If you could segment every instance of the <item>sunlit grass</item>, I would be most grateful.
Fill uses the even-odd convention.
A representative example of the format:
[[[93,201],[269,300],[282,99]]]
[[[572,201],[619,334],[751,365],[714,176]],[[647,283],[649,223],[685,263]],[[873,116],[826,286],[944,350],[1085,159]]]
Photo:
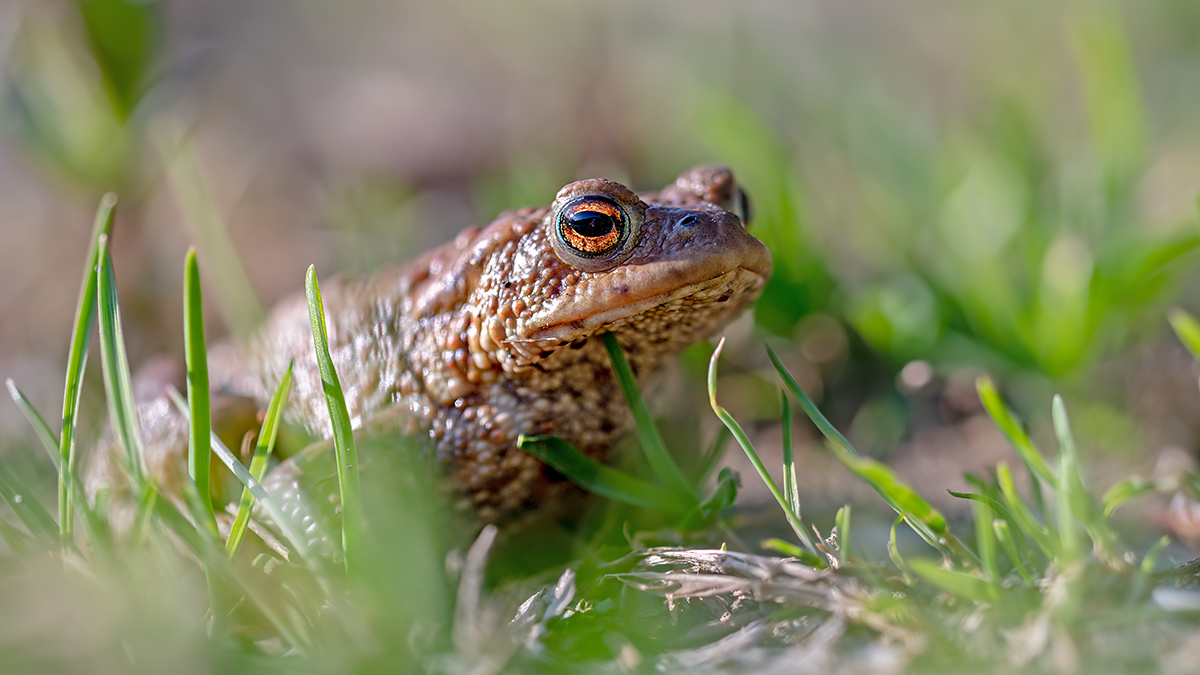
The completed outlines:
[[[332,426],[342,518],[341,519],[342,549],[347,574],[353,572],[359,564],[362,513],[358,455],[352,427],[344,396],[330,354],[325,322],[325,312],[314,267],[310,265],[306,277],[306,289],[310,320],[317,360]]]
[[[96,507],[82,499],[69,502],[87,527],[87,547],[75,548],[21,478],[0,461],[0,493],[19,523],[0,525],[0,536],[14,556],[9,568],[50,555],[67,562],[62,575],[120,587],[148,574],[166,590],[190,577],[203,577],[208,596],[190,594],[193,647],[202,659],[305,672],[331,663],[367,672],[451,662],[465,668],[487,663],[520,671],[602,666],[633,648],[646,663],[677,664],[686,631],[698,627],[697,616],[672,603],[684,598],[701,606],[755,583],[754,603],[855,626],[863,640],[885,646],[906,663],[932,668],[969,663],[1065,670],[1048,655],[1088,636],[1111,635],[1136,617],[1169,632],[1181,630],[1178,618],[1156,599],[1190,572],[1161,569],[1165,537],[1140,555],[1124,545],[1110,517],[1124,502],[1167,486],[1129,476],[1096,500],[1088,488],[1063,398],[1051,402],[1058,449],[1043,454],[987,377],[977,382],[981,403],[1028,469],[1030,491],[1020,491],[1012,469],[1000,463],[993,478],[967,477],[975,492],[952,494],[970,501],[973,523],[953,522],[885,465],[861,456],[821,412],[774,353],[767,350],[779,380],[780,419],[784,424],[782,488],[773,481],[751,437],[717,399],[719,344],[709,362],[708,391],[712,410],[737,442],[778,504],[795,540],[771,539],[762,546],[796,556],[795,560],[696,548],[641,548],[632,541],[678,542],[680,536],[721,537],[737,495],[737,478],[725,468],[706,500],[698,497],[716,460],[711,450],[691,473],[679,468],[645,407],[622,350],[607,336],[610,359],[633,416],[652,477],[640,477],[596,462],[557,438],[524,438],[521,445],[590,491],[626,504],[655,511],[681,535],[637,533],[625,551],[574,564],[556,581],[500,580],[494,589],[483,581],[494,530],[472,548],[461,571],[457,606],[451,614],[447,594],[456,572],[441,567],[446,544],[420,456],[365,440],[378,464],[360,478],[357,450],[324,330],[324,311],[313,269],[307,279],[314,337],[336,437],[304,452],[334,457],[329,480],[316,482],[335,503],[343,529],[333,560],[312,546],[306,511],[320,501],[285,501],[262,486],[290,386],[291,369],[275,389],[248,469],[214,435],[205,402],[205,359],[198,267],[190,254],[184,264],[189,397],[172,394],[180,414],[192,421],[191,481],[184,490],[188,516],[143,473],[142,438],[133,408],[107,237],[98,237],[97,305],[110,418],[130,476],[136,511],[133,532],[109,542]],[[866,549],[846,504],[829,524],[802,519],[792,432],[792,405],[799,405],[823,436],[832,455],[896,511],[887,544],[889,563],[865,560],[853,552]],[[200,458],[210,448],[244,486],[227,542],[217,538]],[[11,381],[10,390],[54,462],[61,463],[59,438]],[[164,609],[130,587],[131,611],[152,617]],[[1143,650],[1104,664],[1120,670],[1155,659]],[[969,646],[952,646],[966,616],[975,616]],[[824,648],[852,659],[856,648],[832,635]],[[1041,625],[1052,638],[1013,652],[1015,635],[1034,640]],[[68,470],[62,490],[78,492],[78,479]],[[1187,336],[1187,318],[1177,313],[1172,322]],[[907,527],[927,549],[916,551]],[[1092,656],[1080,653],[1075,663],[1092,664]],[[159,594],[178,602],[177,590]]]
[[[192,514],[197,520],[197,527],[204,527],[213,537],[217,536],[217,527],[214,515],[210,482],[211,453],[210,442],[212,427],[207,355],[207,346],[205,338],[199,271],[194,250],[189,250],[185,263],[184,300],[185,322],[185,361],[187,372],[187,398],[189,410],[190,431],[188,449],[188,471],[195,489],[187,495],[197,502]]]
[[[248,471],[253,480],[261,483],[268,467],[268,459],[272,451],[283,416],[283,406],[289,394],[292,380],[292,367],[290,363],[267,408]],[[254,499],[254,494],[247,483],[243,488],[236,514],[225,547],[231,558],[236,555],[247,528]]]
[[[59,481],[59,508],[60,530],[64,541],[69,541],[73,535],[73,502],[83,494],[75,489],[76,461],[75,432],[79,403],[81,382],[96,311],[98,264],[100,260],[100,242],[111,234],[116,196],[110,193],[102,198],[97,212],[87,258],[89,262],[84,271],[68,355],[60,440]]]
[[[194,421],[187,509],[144,479],[109,245],[114,204],[106,198],[98,210],[68,349],[61,427],[56,431],[14,381],[8,389],[58,475],[57,512],[10,454],[0,460],[0,536],[11,555],[0,553],[0,671],[21,671],[28,653],[59,654],[76,669],[160,672],[185,666],[211,670],[515,672],[702,670],[723,647],[749,660],[764,643],[812,667],[881,652],[918,671],[1144,671],[1184,665],[1198,610],[1194,567],[1171,567],[1181,549],[1157,534],[1120,530],[1121,506],[1145,494],[1200,496],[1198,479],[1124,477],[1101,495],[1089,476],[1087,396],[1103,396],[1091,371],[1128,345],[1155,338],[1162,307],[1186,279],[1199,246],[1195,216],[1155,221],[1162,179],[1194,155],[1170,128],[1194,116],[1189,88],[1177,86],[1191,9],[1075,4],[1058,13],[1050,48],[1004,34],[1014,52],[969,50],[930,81],[954,95],[934,101],[891,89],[897,70],[849,39],[855,60],[814,51],[818,82],[788,68],[738,8],[728,72],[679,68],[687,96],[656,80],[655,88],[685,101],[665,137],[634,98],[620,102],[653,140],[630,134],[620,157],[543,158],[529,141],[490,190],[476,177],[462,180],[491,209],[546,202],[565,172],[620,160],[633,175],[677,170],[684,160],[730,162],[755,203],[754,232],[772,245],[776,272],[757,308],[757,328],[794,341],[769,356],[777,371],[743,376],[777,397],[749,412],[740,387],[718,379],[717,353],[709,363],[708,399],[723,431],[698,463],[681,466],[678,435],[657,429],[613,336],[604,338],[648,471],[637,473],[598,463],[557,438],[524,438],[521,446],[594,494],[620,503],[603,544],[572,539],[568,575],[515,565],[532,580],[486,576],[490,540],[446,554],[472,526],[441,522],[432,467],[359,471],[356,442],[324,341],[315,271],[311,276],[314,331],[336,440],[300,453],[335,456],[325,490],[344,530],[333,559],[315,548],[294,504],[263,488],[290,385],[285,375],[266,414],[249,467],[211,435],[197,365],[205,362],[196,266],[188,262],[189,392],[180,414]],[[243,335],[261,315],[222,223],[231,187],[210,179],[191,138],[155,121],[193,92],[163,56],[174,52],[156,3],[75,3],[51,13],[20,12],[5,95],[24,148],[70,195],[128,186],[145,229],[152,183],[167,185],[212,269],[204,269],[231,330]],[[890,377],[911,358],[930,362],[939,375],[967,365],[996,374],[976,381],[980,403],[1017,455],[987,476],[967,476],[966,516],[941,508],[882,463],[859,455],[843,434],[847,397],[896,396]],[[87,504],[76,465],[82,380],[89,342],[98,323],[111,430],[133,480],[132,495],[109,493]],[[798,404],[817,428],[831,455],[895,512],[882,527],[868,504],[844,505],[831,520],[800,491]],[[775,573],[793,560],[733,557],[746,513],[734,507],[739,485],[758,474],[781,518],[753,524],[767,548],[817,566],[846,604],[803,604],[815,585]],[[39,614],[8,602],[33,570],[59,575],[34,607],[41,612],[104,588],[107,604],[78,612],[106,649],[90,650],[65,613],[47,645],[19,640]],[[843,324],[848,338],[847,367],[820,363],[820,409],[781,364],[800,352],[806,320],[817,312]],[[233,517],[228,542],[214,538],[205,479],[207,445],[243,486]],[[645,546],[727,541],[731,558],[684,549],[699,562],[656,578]],[[104,523],[116,500],[134,501],[133,536],[110,540]],[[755,468],[754,475],[714,474],[730,436]],[[1183,345],[1200,356],[1200,324],[1178,309],[1169,319]],[[760,439],[782,427],[782,482]],[[1014,77],[994,64],[1036,58],[1052,67]],[[389,175],[376,178],[418,204],[426,192]],[[154,161],[142,162],[149,132],[163,130]],[[937,23],[921,17],[920,36],[938,38]],[[1033,411],[1043,411],[1044,428],[1024,426]]]

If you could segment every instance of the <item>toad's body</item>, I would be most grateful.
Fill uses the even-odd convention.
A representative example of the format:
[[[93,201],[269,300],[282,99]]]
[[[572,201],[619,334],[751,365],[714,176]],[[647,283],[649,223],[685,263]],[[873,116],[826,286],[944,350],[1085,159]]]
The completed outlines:
[[[454,489],[472,504],[482,521],[496,520],[547,500],[558,488],[542,464],[516,446],[519,434],[554,434],[601,460],[630,420],[599,335],[611,330],[627,353],[639,381],[649,380],[683,348],[714,333],[757,296],[770,273],[770,254],[732,211],[743,198],[727,169],[698,166],[661,191],[638,196],[612,181],[585,180],[564,187],[551,206],[506,212],[487,227],[465,230],[457,239],[409,265],[359,281],[331,282],[322,287],[330,346],[355,426],[392,428],[429,437]],[[321,437],[330,436],[331,427],[314,354],[307,307],[300,297],[279,307],[247,346],[216,346],[209,355],[213,391],[264,404],[293,360],[295,383],[290,399],[290,417]],[[187,426],[160,397],[140,404],[146,439],[146,467],[170,488],[184,477]],[[115,451],[104,450],[89,479],[91,488],[114,481]],[[283,488],[289,479],[285,463],[273,482]]]

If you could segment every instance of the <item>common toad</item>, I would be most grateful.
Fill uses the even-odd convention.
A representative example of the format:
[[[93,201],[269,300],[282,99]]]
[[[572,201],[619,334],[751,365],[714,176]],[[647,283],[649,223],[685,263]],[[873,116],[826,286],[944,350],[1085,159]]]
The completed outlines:
[[[653,379],[682,349],[713,334],[758,296],[772,269],[769,251],[746,230],[746,200],[727,168],[703,165],[684,172],[671,186],[639,196],[616,182],[598,179],[577,181],[560,189],[551,206],[506,211],[488,226],[471,228],[406,267],[389,269],[363,280],[334,280],[322,285],[330,346],[354,427],[384,427],[428,437],[455,491],[471,505],[480,521],[496,521],[552,499],[563,487],[552,471],[516,445],[520,434],[554,434],[601,461],[631,420],[599,336],[612,331],[625,351],[641,384]],[[290,362],[294,362],[294,384],[287,415],[317,437],[328,438],[332,431],[316,363],[306,301],[300,296],[277,307],[249,344],[222,343],[209,349],[212,390],[244,419],[266,403]],[[139,403],[147,469],[167,491],[177,494],[186,475],[187,424],[160,392]],[[88,473],[89,492],[123,483],[115,444],[102,445]],[[294,490],[298,468],[291,460],[276,467],[264,482],[269,490]]]

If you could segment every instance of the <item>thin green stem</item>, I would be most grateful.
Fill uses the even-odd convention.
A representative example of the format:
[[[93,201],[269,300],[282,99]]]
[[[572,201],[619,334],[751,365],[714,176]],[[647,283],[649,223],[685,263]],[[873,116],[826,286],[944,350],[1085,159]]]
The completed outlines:
[[[115,194],[109,193],[102,197],[96,213],[86,267],[81,285],[69,349],[65,381],[61,431],[59,439],[59,493],[58,498],[60,535],[65,543],[73,538],[73,505],[75,497],[73,487],[75,471],[75,436],[81,387],[91,333],[97,310],[97,282],[101,240],[107,238],[112,228],[117,199]]]
[[[202,295],[195,249],[189,249],[186,257],[184,281],[185,358],[187,369],[187,389],[190,424],[188,459],[189,473],[195,485],[201,513],[197,516],[203,520],[196,525],[205,527],[214,537],[218,536],[210,489],[211,448],[209,439],[211,434],[211,410],[205,334],[203,323]]]
[[[256,481],[261,481],[266,471],[268,458],[274,446],[282,417],[283,403],[286,399],[291,386],[293,366],[290,362],[282,380],[277,388],[267,409],[261,429],[258,435],[257,443],[249,471]],[[244,486],[236,516],[226,546],[229,557],[233,558],[236,554],[247,527],[255,496],[248,486]]]
[[[633,372],[615,336],[606,332],[602,337],[618,382],[634,418],[636,429],[643,452],[654,473],[666,486],[681,499],[688,501],[694,506],[698,501],[695,493],[669,452],[639,392]]]
[[[329,349],[324,310],[315,266],[309,266],[306,276],[306,292],[316,357],[332,425],[342,507],[342,538],[346,571],[349,576],[359,568],[359,549],[361,526],[361,496],[359,482],[357,451],[349,415],[340,383],[334,367]]]
[[[139,422],[135,408],[127,356],[125,350],[120,318],[115,278],[111,258],[108,253],[108,236],[102,235],[99,239],[99,263],[97,273],[97,293],[102,371],[108,403],[111,427],[118,443],[125,453],[126,467],[130,476],[135,494],[144,494],[145,470],[142,457],[142,445]]]
[[[821,555],[812,538],[807,527],[798,513],[793,510],[766,468],[749,439],[734,418],[716,402],[716,368],[724,343],[722,337],[710,358],[707,382],[710,404],[712,410],[733,435],[769,490],[784,512],[786,519],[796,535],[809,551],[816,555]]]

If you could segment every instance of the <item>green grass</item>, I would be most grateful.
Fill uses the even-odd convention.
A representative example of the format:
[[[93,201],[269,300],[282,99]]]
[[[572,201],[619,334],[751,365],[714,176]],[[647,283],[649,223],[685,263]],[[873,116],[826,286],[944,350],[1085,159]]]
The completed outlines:
[[[341,521],[342,549],[346,571],[349,575],[359,564],[362,515],[359,464],[354,436],[345,400],[329,349],[325,320],[325,314],[315,268],[310,266],[307,273],[305,283],[311,325],[317,360],[332,427],[332,435],[336,456],[337,474],[342,515]]]
[[[313,326],[336,439],[300,455],[331,455],[328,508],[342,528],[332,558],[263,484],[290,385],[280,382],[247,467],[213,436],[205,413],[198,266],[185,262],[189,393],[177,402],[192,425],[192,498],[177,505],[145,481],[109,244],[115,203],[106,197],[97,211],[66,354],[61,426],[35,408],[40,382],[8,383],[9,392],[34,432],[28,449],[14,442],[0,462],[0,671],[13,672],[214,670],[302,672],[679,670],[716,668],[723,647],[746,659],[777,653],[820,667],[889,658],[916,671],[1141,672],[1192,663],[1184,646],[1196,631],[1195,567],[1173,565],[1185,551],[1124,506],[1140,496],[1200,495],[1196,477],[1123,478],[1102,493],[1090,481],[1095,452],[1143,450],[1108,433],[1112,425],[1134,425],[1134,406],[1106,384],[1130,347],[1146,348],[1162,337],[1168,302],[1193,307],[1186,285],[1200,245],[1195,215],[1158,207],[1195,191],[1186,180],[1198,99],[1185,65],[1196,62],[1195,9],[1179,3],[947,6],[934,23],[919,13],[888,15],[890,40],[873,45],[873,17],[778,16],[778,30],[754,7],[645,32],[645,12],[608,12],[614,40],[603,67],[619,74],[621,115],[607,121],[598,156],[516,133],[518,153],[432,185],[389,171],[373,174],[361,217],[378,261],[417,239],[403,228],[458,192],[475,195],[483,222],[501,209],[547,202],[569,173],[615,165],[651,189],[694,161],[728,161],[754,201],[754,230],[775,254],[775,274],[756,307],[756,331],[772,335],[771,369],[759,353],[726,353],[727,378],[700,347],[684,358],[697,376],[687,425],[656,428],[613,338],[604,338],[644,455],[624,466],[601,465],[557,438],[523,438],[522,446],[606,502],[564,535],[550,525],[514,542],[484,538],[473,547],[433,486],[438,468],[394,457],[359,474],[354,444],[368,461],[373,440],[353,436],[320,328],[319,291],[312,273]],[[230,331],[244,335],[262,315],[223,221],[323,212],[324,198],[265,208],[239,186],[277,186],[313,195],[270,158],[297,152],[219,153],[226,134],[194,112],[212,101],[167,55],[179,51],[156,3],[74,2],[55,12],[18,9],[3,94],[11,135],[57,197],[119,190],[136,230],[153,233],[161,183],[197,242],[205,278]],[[930,365],[938,380],[975,379],[979,402],[1016,454],[987,474],[967,476],[961,509],[949,509],[890,470],[887,455],[906,428],[864,439],[870,410],[885,409],[910,423],[921,415],[921,396],[899,392],[892,376],[914,358]],[[75,447],[93,442],[87,351],[97,327],[109,425],[136,483],[129,493],[84,500]],[[802,492],[807,416],[830,457],[883,503],[822,504]],[[244,487],[226,514],[205,504],[205,445]],[[847,346],[831,361],[809,357],[814,318],[835,324]],[[1200,324],[1180,309],[1167,313],[1180,342],[1200,356]],[[717,466],[731,436],[755,470],[742,478]],[[106,513],[133,504],[133,536],[109,536]],[[746,510],[747,482],[759,480],[776,517]],[[480,56],[474,34],[443,40],[464,64]],[[722,433],[710,441],[698,431],[705,393]],[[228,542],[212,537],[212,517],[234,521]],[[255,513],[274,523],[268,545],[251,528]],[[363,184],[364,176],[334,175],[332,191]],[[745,554],[757,545],[808,565]],[[520,72],[521,51],[495,53]],[[782,458],[765,439],[782,427]],[[592,104],[565,89],[563,105]],[[147,297],[130,294],[128,307],[141,311]],[[55,345],[67,335],[34,335]]]
[[[287,399],[292,380],[292,367],[290,363],[266,410],[262,427],[258,434],[254,452],[248,471],[253,480],[261,483],[268,467],[268,461],[275,442],[282,419],[284,403]],[[231,557],[236,556],[248,524],[255,497],[248,483],[243,488],[236,514],[226,544],[226,549]]]
[[[110,234],[117,197],[111,193],[102,198],[96,217],[88,255],[79,297],[69,350],[61,427],[59,473],[59,514],[61,534],[64,541],[70,540],[73,535],[73,503],[81,493],[74,489],[74,476],[76,472],[76,459],[74,429],[78,413],[82,372],[86,361],[92,326],[95,320],[97,289],[97,266],[100,260],[100,242]]]
[[[188,449],[188,472],[195,490],[188,494],[197,502],[193,512],[198,527],[203,527],[214,537],[218,535],[213,508],[210,477],[211,457],[210,437],[212,433],[212,426],[207,357],[199,272],[194,249],[188,251],[185,264],[184,301],[185,323],[185,352],[187,397],[189,408],[190,431]]]
[[[18,520],[0,528],[11,555],[0,574],[19,575],[47,557],[61,561],[63,580],[42,589],[48,602],[71,606],[61,587],[116,588],[130,620],[114,630],[134,630],[136,649],[104,656],[111,667],[135,670],[157,658],[146,622],[170,621],[199,661],[253,671],[328,672],[497,665],[522,672],[601,667],[635,653],[640,662],[668,667],[696,647],[760,624],[786,635],[800,616],[833,629],[822,648],[849,660],[870,644],[919,669],[974,666],[1065,670],[1055,655],[1074,644],[1076,663],[1132,671],[1156,657],[1121,635],[1132,624],[1151,625],[1168,637],[1185,632],[1192,618],[1169,610],[1162,593],[1192,593],[1175,585],[1192,573],[1163,567],[1164,538],[1140,554],[1123,544],[1111,516],[1124,502],[1164,486],[1129,477],[1097,500],[1087,486],[1063,398],[1051,403],[1057,450],[1043,454],[987,377],[977,381],[981,402],[1027,468],[1031,492],[1019,491],[1015,474],[1002,463],[993,478],[969,477],[974,492],[953,494],[970,502],[973,523],[951,521],[883,463],[861,456],[819,409],[771,349],[784,425],[782,488],[774,481],[751,437],[717,399],[719,344],[708,362],[710,408],[745,453],[774,499],[794,538],[762,542],[794,560],[705,548],[701,543],[733,533],[730,517],[739,482],[726,468],[704,500],[714,450],[687,479],[645,407],[623,354],[611,336],[605,337],[615,374],[630,406],[651,477],[598,464],[557,438],[525,438],[521,445],[594,493],[656,514],[659,531],[627,532],[620,546],[599,531],[591,541],[574,534],[580,556],[563,567],[512,579],[484,580],[492,552],[496,533],[488,529],[457,567],[442,561],[463,539],[446,536],[445,508],[419,453],[374,450],[372,471],[360,477],[358,451],[327,341],[319,287],[312,267],[307,274],[311,323],[335,439],[305,452],[334,456],[338,483],[328,485],[343,527],[333,559],[314,548],[296,513],[261,485],[290,387],[290,370],[275,392],[248,469],[211,432],[198,267],[193,253],[185,261],[185,329],[189,392],[175,404],[192,423],[187,517],[143,472],[142,442],[133,407],[107,233],[96,236],[95,299],[110,420],[130,473],[136,513],[132,534],[109,540],[101,523],[116,498],[66,501],[86,529],[88,545],[77,548],[20,476],[0,461],[0,494]],[[791,424],[796,403],[825,438],[829,453],[896,512],[887,542],[888,562],[860,557],[876,542],[860,540],[862,512],[845,505],[825,527],[802,518]],[[217,538],[204,459],[210,448],[244,486],[228,541]],[[64,467],[61,440],[11,381],[10,390],[54,462]],[[247,535],[255,504],[270,516],[277,541]],[[1102,637],[1133,650],[1117,660],[1104,650],[1091,655],[1079,645]],[[706,612],[719,605],[732,614],[727,629],[708,623]],[[74,470],[61,471],[60,495],[80,493]],[[0,635],[0,651],[17,659],[37,659]],[[91,665],[94,653],[80,649],[65,670]],[[1040,634],[1048,640],[1014,652],[1013,641]],[[767,653],[787,654],[783,644],[754,640]],[[1189,319],[1177,312],[1172,322],[1186,339]],[[207,593],[188,593],[189,579],[200,580]],[[99,626],[110,607],[89,610]],[[968,618],[974,627],[968,640],[959,634]],[[111,201],[106,208],[97,222],[111,222]],[[743,593],[737,608],[720,605]],[[716,649],[703,663],[722,663]]]
[[[327,668],[369,671],[453,663],[464,668],[490,663],[522,672],[601,667],[628,654],[667,668],[702,631],[707,642],[762,621],[785,634],[798,615],[841,629],[822,647],[848,660],[872,643],[919,669],[965,666],[1064,670],[1054,650],[1075,649],[1075,663],[1131,671],[1157,657],[1121,636],[1135,622],[1169,634],[1184,633],[1193,617],[1155,599],[1164,593],[1193,593],[1177,584],[1193,573],[1162,566],[1165,537],[1140,554],[1122,543],[1111,516],[1124,502],[1165,486],[1130,476],[1097,499],[1088,488],[1062,396],[1051,401],[1057,452],[1043,454],[987,377],[978,378],[979,399],[1026,467],[1031,492],[1020,491],[1012,469],[1001,463],[992,478],[968,477],[975,491],[951,493],[971,503],[972,522],[952,522],[887,466],[858,454],[771,351],[784,426],[780,489],[746,431],[718,401],[719,344],[708,361],[708,403],[768,488],[795,538],[762,542],[800,562],[686,545],[658,548],[580,541],[586,555],[545,577],[484,582],[495,531],[487,530],[458,568],[455,610],[446,596],[457,578],[439,562],[454,543],[432,512],[440,499],[415,454],[383,452],[396,463],[360,478],[358,451],[324,330],[324,308],[313,268],[306,279],[316,354],[335,432],[334,441],[311,451],[334,455],[338,483],[330,486],[342,527],[337,552],[345,567],[337,572],[285,504],[264,490],[262,482],[289,390],[290,368],[275,392],[248,469],[212,434],[198,266],[193,252],[185,260],[185,329],[189,396],[174,401],[191,424],[187,518],[145,474],[107,242],[113,202],[106,198],[97,221],[94,274],[85,275],[83,299],[96,305],[110,421],[130,473],[137,512],[132,533],[109,541],[101,524],[106,503],[67,498],[68,516],[86,523],[86,545],[78,549],[21,477],[0,460],[0,494],[18,521],[0,528],[11,557],[0,574],[21,575],[48,555],[64,563],[62,588],[76,584],[111,586],[127,594],[135,625],[163,615],[180,627],[203,662],[254,670],[323,671]],[[632,411],[650,477],[599,464],[555,437],[526,438],[521,445],[591,492],[650,512],[674,534],[626,533],[649,545],[698,543],[728,531],[739,480],[725,469],[703,501],[714,451],[690,480],[684,476],[643,402],[617,340],[605,335],[613,369]],[[887,542],[888,562],[866,560],[854,551],[872,548],[852,526],[850,503],[838,510],[825,535],[802,517],[792,434],[792,402],[810,418],[841,465],[877,492],[896,514]],[[205,457],[211,450],[244,486],[227,543],[217,537]],[[59,495],[78,496],[79,487],[66,447],[12,381],[9,389],[61,473]],[[747,586],[756,587],[725,631],[707,624],[698,610]],[[278,542],[246,536],[256,502],[271,516]],[[1104,638],[1134,650],[1119,658],[1080,650],[1082,641]],[[155,650],[143,643],[141,652],[107,655],[114,668],[138,668]],[[78,391],[84,351],[71,352],[68,387]],[[1192,319],[1178,311],[1171,317],[1184,342],[1194,333]],[[1014,642],[1042,630],[1051,638],[1014,652]],[[28,659],[30,653],[0,637],[0,651]],[[970,645],[956,646],[966,617],[973,617]],[[183,592],[189,578],[203,579],[206,595]],[[74,414],[65,414],[63,437],[75,435]],[[88,311],[78,312],[78,331],[89,327]],[[685,611],[675,604],[686,597],[697,609]],[[762,643],[763,649],[785,653],[784,645]]]

